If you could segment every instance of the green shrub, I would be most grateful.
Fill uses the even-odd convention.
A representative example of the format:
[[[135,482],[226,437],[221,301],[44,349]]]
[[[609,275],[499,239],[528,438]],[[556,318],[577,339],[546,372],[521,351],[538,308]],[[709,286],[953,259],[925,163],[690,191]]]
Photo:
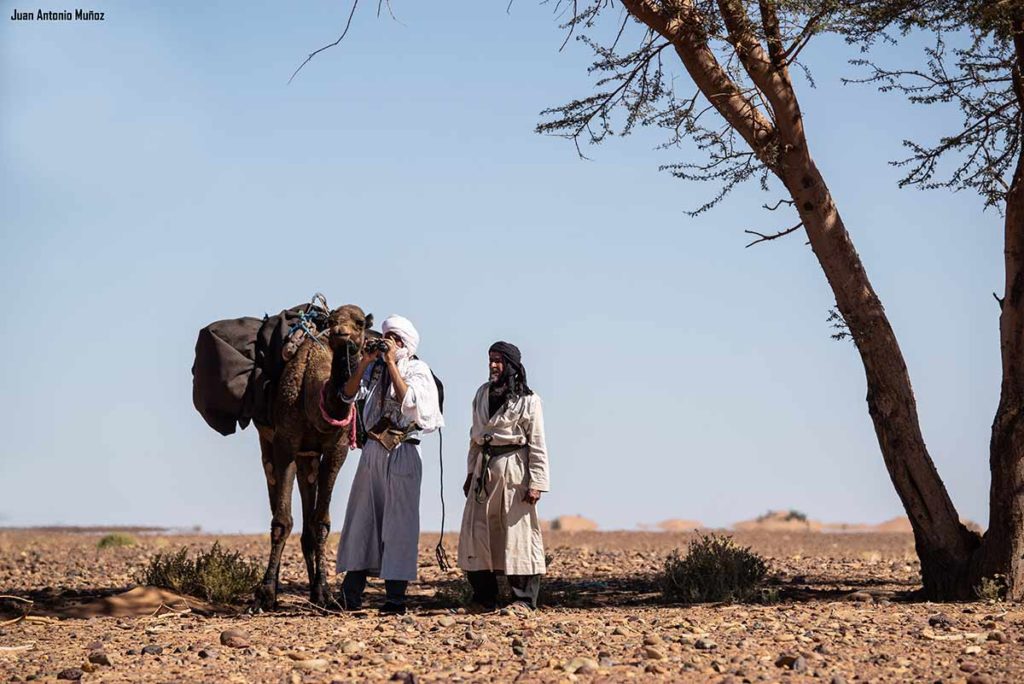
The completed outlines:
[[[455,606],[464,607],[468,607],[472,604],[473,590],[469,582],[462,578],[440,582],[435,592],[435,599],[441,604],[446,607]]]
[[[189,558],[189,550],[184,546],[176,552],[167,554],[160,553],[153,557],[147,567],[143,569],[138,578],[139,583],[168,589],[177,593],[186,594],[216,603],[233,603],[251,594],[262,576],[259,563],[243,557],[237,552],[225,552],[216,541],[208,551],[198,551],[194,558]]]
[[[1003,599],[1006,594],[1006,585],[1005,576],[996,573],[992,578],[986,577],[982,578],[979,585],[974,588],[974,592],[980,601],[998,601]]]
[[[123,533],[112,533],[104,536],[98,541],[97,546],[98,549],[116,548],[121,547],[136,545],[136,539],[130,535]]]
[[[666,560],[660,582],[663,594],[670,600],[691,603],[734,601],[744,601],[758,595],[768,570],[766,561],[748,548],[737,545],[731,537],[712,534],[701,534],[689,544],[686,555],[682,557],[678,551],[673,551]]]

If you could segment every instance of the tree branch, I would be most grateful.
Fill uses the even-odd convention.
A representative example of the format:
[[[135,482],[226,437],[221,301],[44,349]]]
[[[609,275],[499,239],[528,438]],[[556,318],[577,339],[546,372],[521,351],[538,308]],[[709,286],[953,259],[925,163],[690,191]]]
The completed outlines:
[[[300,70],[318,54],[326,50],[339,44],[347,34],[350,28],[354,14],[358,5],[359,0],[353,0],[352,6],[343,31],[337,40],[316,50],[308,55],[307,57],[292,74],[288,82],[290,84]]]
[[[794,232],[803,227],[803,222],[801,222],[792,227],[773,234],[765,234],[751,230],[744,230],[745,233],[757,236],[759,237],[745,246],[747,248],[760,243],[778,239]]]

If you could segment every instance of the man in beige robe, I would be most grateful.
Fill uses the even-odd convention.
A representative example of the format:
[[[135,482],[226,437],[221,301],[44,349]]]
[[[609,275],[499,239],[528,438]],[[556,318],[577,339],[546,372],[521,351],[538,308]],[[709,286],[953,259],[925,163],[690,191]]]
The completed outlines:
[[[474,602],[488,609],[496,608],[498,590],[496,574],[505,574],[517,599],[532,608],[536,608],[541,576],[546,572],[544,548],[536,504],[550,488],[541,399],[528,387],[519,349],[507,342],[496,342],[489,350],[489,381],[477,390],[473,403],[473,420],[468,460],[468,472],[464,487],[467,498],[460,535],[458,559],[472,586]]]

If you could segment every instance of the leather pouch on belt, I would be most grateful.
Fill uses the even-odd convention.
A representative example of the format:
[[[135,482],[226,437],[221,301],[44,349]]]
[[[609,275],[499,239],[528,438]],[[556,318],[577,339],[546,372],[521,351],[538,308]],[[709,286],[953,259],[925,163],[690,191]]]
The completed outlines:
[[[368,437],[377,441],[389,452],[394,450],[400,444],[405,440],[409,432],[397,427],[388,418],[384,417],[367,430]]]

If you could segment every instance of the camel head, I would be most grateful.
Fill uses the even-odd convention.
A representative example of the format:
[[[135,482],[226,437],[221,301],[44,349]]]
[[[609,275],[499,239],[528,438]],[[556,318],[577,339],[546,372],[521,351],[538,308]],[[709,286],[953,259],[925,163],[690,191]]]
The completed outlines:
[[[348,304],[335,309],[328,316],[328,342],[335,355],[352,356],[356,355],[362,348],[366,333],[373,324],[373,314],[366,314],[359,306]]]

